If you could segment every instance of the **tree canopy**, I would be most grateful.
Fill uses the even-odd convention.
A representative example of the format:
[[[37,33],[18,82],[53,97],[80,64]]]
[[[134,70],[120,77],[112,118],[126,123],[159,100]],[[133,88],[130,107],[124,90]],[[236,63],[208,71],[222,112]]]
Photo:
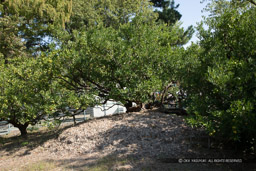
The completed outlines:
[[[53,74],[51,71],[51,59],[45,61],[46,57],[41,56],[38,58],[40,54],[44,53],[48,47],[49,41],[45,41],[44,39],[49,39],[53,37],[55,31],[63,26],[69,19],[71,11],[71,1],[63,1],[59,0],[53,1],[36,1],[28,0],[24,1],[18,0],[1,0],[0,9],[0,62],[1,60],[0,69],[0,105],[0,120],[5,120],[19,128],[22,135],[26,135],[26,129],[29,124],[34,124],[55,111],[57,106],[58,106],[54,99],[60,94],[61,90],[56,93],[57,89],[55,89],[57,85],[52,78],[53,78]]]
[[[205,126],[208,130],[210,135],[220,137],[227,142],[239,142],[250,147],[255,143],[255,131],[256,127],[255,106],[256,93],[255,70],[255,41],[256,35],[254,30],[256,29],[255,20],[256,9],[254,4],[249,1],[228,1],[223,0],[219,1],[213,1],[208,5],[208,9],[211,13],[210,17],[205,20],[202,24],[198,26],[200,40],[199,45],[192,45],[185,55],[188,62],[184,69],[187,75],[184,80],[183,85],[187,92],[188,97],[189,109],[191,113],[195,113],[196,119],[190,121],[194,123]],[[209,29],[204,29],[202,26],[203,23],[207,25]]]
[[[81,27],[77,28],[71,25],[67,26],[73,30],[72,32],[68,31],[72,38],[68,44],[63,45],[63,49],[58,53],[60,57],[60,67],[61,80],[70,88],[78,90],[96,91],[99,96],[105,100],[112,99],[123,102],[124,104],[132,102],[142,103],[148,100],[150,93],[155,91],[161,89],[162,84],[170,80],[170,76],[163,77],[160,73],[164,73],[163,69],[167,69],[166,64],[175,62],[172,55],[180,48],[179,45],[182,40],[183,31],[180,27],[179,22],[170,27],[162,23],[155,22],[157,16],[152,7],[150,7],[149,2],[143,0],[141,1],[119,1],[110,4],[103,1],[92,2],[82,1],[77,8],[84,11],[83,5],[91,9],[90,14],[95,14],[95,17],[90,17],[89,21],[86,15],[78,10],[74,10],[73,19],[71,16],[71,23],[83,21]]]
[[[64,112],[67,107],[82,109],[95,102],[98,96],[104,101],[111,99],[125,103],[135,102],[140,103],[147,101],[150,94],[161,87],[170,77],[161,75],[167,64],[173,61],[172,55],[180,48],[179,43],[183,30],[178,23],[169,26],[156,22],[157,15],[147,0],[133,1],[88,1],[74,0],[71,7],[71,1],[31,1],[1,1],[1,40],[1,58],[3,62],[1,66],[1,106],[0,119],[5,120],[19,128],[22,134],[26,135],[26,129],[29,124],[34,124],[46,117],[53,116],[55,112]],[[50,42],[54,46],[49,46]]]
[[[160,74],[164,72],[162,70],[166,64],[172,61],[172,55],[175,51],[172,47],[172,41],[175,42],[176,40],[174,36],[177,30],[173,29],[173,31],[169,33],[169,29],[162,25],[161,26],[157,25],[153,22],[150,24],[141,24],[141,18],[136,18],[133,22],[122,25],[118,30],[111,27],[108,28],[102,27],[93,28],[81,34],[77,34],[76,41],[69,44],[65,49],[65,51],[61,50],[60,55],[62,61],[60,66],[65,72],[62,71],[62,76],[69,85],[77,90],[84,89],[94,90],[98,91],[98,95],[105,99],[113,99],[125,103],[130,101],[142,103],[148,99],[150,93],[160,89],[159,85],[163,78]]]
[[[64,27],[65,23],[69,21],[72,9],[72,1],[57,0],[51,1],[40,0],[36,1],[32,0],[1,0],[0,9],[1,32],[0,36],[1,42],[0,51],[4,56],[7,64],[7,58],[10,58],[16,55],[18,56],[21,55],[21,52],[25,52],[29,55],[33,55],[41,51],[45,51],[50,48],[48,45],[50,41],[46,40],[53,38],[56,30],[59,27]]]

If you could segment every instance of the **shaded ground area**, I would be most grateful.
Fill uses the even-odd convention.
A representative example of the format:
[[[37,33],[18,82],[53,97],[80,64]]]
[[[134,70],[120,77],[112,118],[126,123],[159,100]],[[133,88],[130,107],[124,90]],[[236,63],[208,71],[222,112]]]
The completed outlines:
[[[97,119],[86,121],[75,126],[70,125],[52,131],[44,130],[30,134],[28,139],[17,137],[4,137],[0,138],[0,170],[103,170],[184,170],[245,170],[252,170],[256,167],[255,163],[178,163],[178,159],[201,158],[221,158],[242,158],[243,156],[234,150],[222,150],[213,148],[213,141],[201,129],[193,129],[185,124],[183,116],[172,115],[161,113],[155,110],[129,114],[123,114]]]

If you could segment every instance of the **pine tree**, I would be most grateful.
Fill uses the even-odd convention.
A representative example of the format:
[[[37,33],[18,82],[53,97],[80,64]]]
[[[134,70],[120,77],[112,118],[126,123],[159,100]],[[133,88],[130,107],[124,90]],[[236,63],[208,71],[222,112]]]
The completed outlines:
[[[151,0],[151,3],[152,1],[154,7],[161,8],[161,10],[156,9],[155,12],[156,12],[160,15],[159,16],[157,20],[161,20],[166,23],[171,25],[175,23],[176,21],[180,20],[182,16],[177,10],[177,9],[179,6],[179,4],[177,5],[176,6],[174,0],[170,1],[171,0]]]
[[[177,10],[179,6],[179,4],[176,5],[174,0],[151,0],[150,2],[154,4],[152,5],[156,8],[158,8],[154,11],[159,14],[158,15],[157,21],[161,21],[171,26],[173,26],[176,22],[180,20],[182,16]],[[187,43],[191,38],[194,32],[193,26],[189,26],[186,30],[181,29],[179,36],[180,38],[178,42],[177,40],[177,45],[183,45]],[[159,9],[160,7],[160,11]]]

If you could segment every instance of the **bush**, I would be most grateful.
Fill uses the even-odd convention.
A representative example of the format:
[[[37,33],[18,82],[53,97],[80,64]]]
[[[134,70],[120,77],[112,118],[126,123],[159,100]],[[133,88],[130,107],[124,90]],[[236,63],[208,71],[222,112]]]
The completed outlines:
[[[211,136],[220,137],[227,143],[233,142],[241,144],[246,148],[253,148],[256,143],[255,139],[256,135],[256,72],[256,53],[255,49],[256,39],[256,32],[251,30],[256,30],[256,8],[247,3],[242,3],[225,1],[213,2],[209,7],[212,12],[212,16],[208,18],[204,23],[208,25],[208,29],[204,29],[201,24],[198,28],[199,32],[200,42],[199,46],[195,45],[191,46],[186,55],[186,61],[193,61],[193,66],[187,65],[185,69],[187,74],[182,81],[182,85],[188,96],[187,100],[189,113],[194,113],[194,117],[189,119],[188,122],[194,125],[200,125],[205,127]]]

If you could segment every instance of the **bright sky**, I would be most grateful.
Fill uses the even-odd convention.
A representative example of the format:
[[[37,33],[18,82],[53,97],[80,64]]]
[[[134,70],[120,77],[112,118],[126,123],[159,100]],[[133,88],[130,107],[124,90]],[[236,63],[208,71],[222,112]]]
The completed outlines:
[[[202,20],[202,15],[206,15],[206,13],[204,12],[202,13],[203,8],[206,6],[207,2],[201,3],[199,2],[202,0],[175,0],[175,4],[180,4],[179,8],[177,9],[182,15],[181,22],[183,22],[183,27],[186,28],[191,25],[196,26],[196,23]],[[194,35],[191,40],[191,41],[195,42],[199,39],[196,38],[196,33],[194,33]],[[188,44],[190,44],[189,42]]]

